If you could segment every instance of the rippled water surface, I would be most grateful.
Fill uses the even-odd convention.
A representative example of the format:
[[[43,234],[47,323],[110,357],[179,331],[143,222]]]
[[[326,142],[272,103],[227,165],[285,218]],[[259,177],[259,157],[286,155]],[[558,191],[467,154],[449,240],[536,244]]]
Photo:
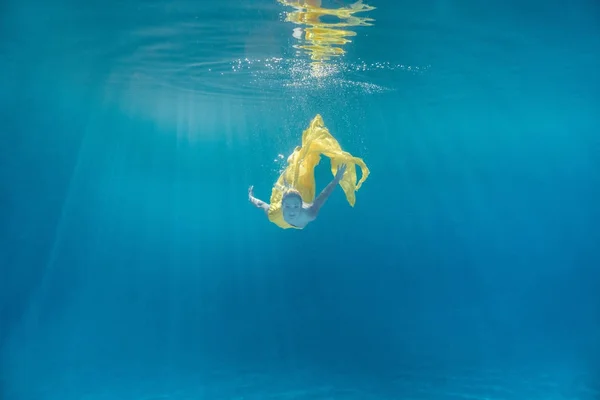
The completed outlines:
[[[347,94],[363,95],[398,90],[398,85],[389,77],[425,73],[430,66],[390,50],[364,58],[357,47],[373,46],[370,36],[385,29],[374,21],[372,26],[359,26],[352,29],[355,33],[343,47],[347,54],[326,61],[324,65],[315,66],[306,53],[297,48],[301,42],[294,37],[299,25],[286,21],[286,16],[296,9],[274,1],[242,2],[191,2],[129,2],[123,1],[104,4],[63,3],[54,5],[41,3],[22,5],[13,2],[5,19],[8,23],[7,29],[15,40],[5,43],[14,69],[21,61],[40,64],[59,79],[83,85],[102,85],[107,95],[127,101],[133,107],[160,99],[183,99],[187,102],[226,97],[233,101],[271,100],[281,101],[305,89],[340,90]],[[397,41],[396,32],[391,31],[380,38],[391,44]]]

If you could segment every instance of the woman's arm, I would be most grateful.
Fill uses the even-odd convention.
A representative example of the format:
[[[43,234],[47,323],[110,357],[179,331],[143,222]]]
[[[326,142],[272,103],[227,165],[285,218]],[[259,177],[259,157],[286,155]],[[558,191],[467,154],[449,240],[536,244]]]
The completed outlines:
[[[338,167],[338,169],[334,178],[321,192],[317,197],[311,206],[308,210],[309,214],[314,218],[319,214],[320,209],[332,193],[335,188],[340,181],[346,169],[346,165],[344,163]]]
[[[253,196],[253,186],[250,186],[248,190],[249,201],[255,206],[258,208],[263,209],[265,213],[267,213],[269,209],[270,205],[267,203]]]

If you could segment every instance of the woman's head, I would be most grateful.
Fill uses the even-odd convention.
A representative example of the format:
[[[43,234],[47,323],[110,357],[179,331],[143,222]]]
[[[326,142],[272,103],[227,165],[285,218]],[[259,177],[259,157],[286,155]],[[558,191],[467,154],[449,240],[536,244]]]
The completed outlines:
[[[282,198],[282,210],[284,219],[289,223],[291,223],[299,217],[302,211],[303,202],[300,194],[298,191],[291,189],[284,194]]]

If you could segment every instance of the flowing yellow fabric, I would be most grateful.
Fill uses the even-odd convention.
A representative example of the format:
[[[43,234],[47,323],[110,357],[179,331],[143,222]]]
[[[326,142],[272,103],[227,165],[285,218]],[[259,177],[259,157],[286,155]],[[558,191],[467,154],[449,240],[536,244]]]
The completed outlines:
[[[288,158],[288,166],[279,177],[272,190],[268,215],[269,220],[284,229],[291,228],[300,229],[285,222],[281,208],[281,199],[288,189],[294,189],[298,191],[305,203],[312,203],[315,198],[315,186],[314,168],[319,164],[321,155],[328,157],[331,163],[331,172],[335,176],[339,164],[346,164],[347,168],[339,184],[342,188],[350,205],[354,206],[356,200],[355,193],[367,178],[370,172],[363,160],[341,149],[340,145],[324,125],[322,117],[317,114],[302,135],[302,146],[298,146]],[[361,179],[357,182],[356,166],[360,166],[362,174]]]

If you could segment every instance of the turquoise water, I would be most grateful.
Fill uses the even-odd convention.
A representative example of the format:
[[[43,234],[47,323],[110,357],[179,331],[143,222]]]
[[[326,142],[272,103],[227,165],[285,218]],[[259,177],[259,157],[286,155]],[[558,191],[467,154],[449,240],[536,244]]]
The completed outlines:
[[[418,2],[372,1],[371,25],[348,28],[357,34],[317,75],[286,13],[294,10],[275,1],[146,1],[96,2],[9,0],[0,5],[0,399],[142,399],[597,399],[600,395],[600,208],[599,70],[600,10],[595,2],[486,2],[441,0]],[[352,209],[337,188],[316,221],[302,231],[278,229],[247,201],[247,187],[254,184],[256,196],[268,201],[271,187],[309,122],[318,112],[343,148],[364,159],[371,171]],[[324,160],[315,172],[319,189],[332,179]],[[337,8],[348,1],[323,3]]]

